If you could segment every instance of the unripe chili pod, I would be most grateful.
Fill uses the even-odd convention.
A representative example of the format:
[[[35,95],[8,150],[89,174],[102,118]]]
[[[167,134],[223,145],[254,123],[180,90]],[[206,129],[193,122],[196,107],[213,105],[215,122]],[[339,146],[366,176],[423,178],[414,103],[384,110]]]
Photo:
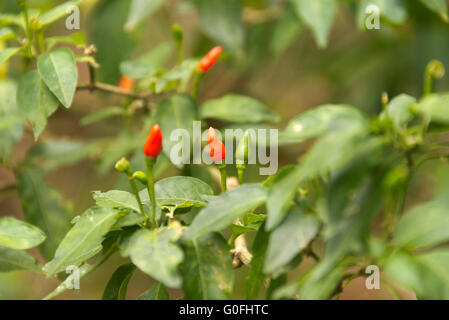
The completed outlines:
[[[159,125],[155,124],[151,129],[145,143],[143,150],[145,156],[152,158],[156,158],[160,153],[162,150],[162,133]]]
[[[147,176],[144,172],[140,171],[137,171],[133,173],[132,178],[137,180],[143,184],[146,185],[147,183]]]
[[[236,167],[239,168],[244,168],[248,162],[249,154],[249,148],[250,138],[249,133],[247,130],[240,140],[237,147],[235,157],[236,155]]]
[[[222,52],[222,47],[220,46],[216,46],[207,53],[200,61],[198,65],[198,69],[202,72],[206,72],[207,71],[215,64]]]
[[[119,87],[124,90],[128,91],[132,91],[133,90],[134,82],[132,78],[126,76],[122,76],[120,82]]]
[[[119,161],[116,162],[115,167],[116,170],[123,173],[127,173],[130,169],[130,164],[128,160],[126,158],[122,157]]]
[[[183,40],[183,31],[181,26],[177,24],[174,24],[172,27],[172,34],[174,39],[177,44],[177,45],[181,45]]]

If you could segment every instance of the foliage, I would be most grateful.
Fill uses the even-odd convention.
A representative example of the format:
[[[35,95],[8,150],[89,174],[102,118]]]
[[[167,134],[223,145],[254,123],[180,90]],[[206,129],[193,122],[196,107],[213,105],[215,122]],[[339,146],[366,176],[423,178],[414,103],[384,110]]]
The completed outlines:
[[[409,209],[404,208],[408,187],[420,165],[434,159],[447,159],[447,145],[437,140],[449,130],[449,94],[434,92],[434,82],[445,74],[440,61],[430,61],[424,73],[424,89],[421,97],[401,93],[391,99],[383,95],[381,112],[373,116],[349,104],[329,104],[317,106],[294,117],[279,131],[279,146],[293,150],[301,143],[315,139],[313,144],[296,163],[284,167],[270,177],[258,177],[257,181],[245,181],[246,163],[239,167],[239,185],[226,191],[226,165],[182,164],[171,161],[171,150],[177,146],[170,137],[174,129],[183,129],[194,137],[194,121],[201,121],[201,130],[213,124],[221,128],[270,128],[281,120],[268,104],[241,93],[231,93],[204,101],[198,86],[207,81],[207,74],[197,68],[199,57],[184,57],[184,34],[179,25],[173,28],[174,40],[162,43],[137,57],[132,55],[139,43],[140,29],[149,17],[170,4],[170,0],[102,0],[90,5],[88,0],[68,1],[50,8],[34,8],[23,0],[0,14],[0,164],[14,175],[25,222],[10,216],[0,218],[0,273],[21,270],[63,276],[68,267],[80,267],[83,282],[112,255],[118,252],[127,262],[117,267],[105,287],[103,299],[125,299],[130,280],[137,269],[157,281],[137,299],[170,299],[169,289],[181,289],[186,299],[225,299],[234,297],[236,268],[243,267],[248,273],[245,290],[247,299],[268,298],[330,299],[338,296],[343,286],[364,273],[366,267],[374,264],[387,274],[388,282],[414,291],[419,299],[449,298],[449,282],[445,272],[449,264],[449,252],[442,245],[449,240],[448,191],[442,191],[431,200]],[[250,60],[251,31],[254,25],[268,23],[273,27],[270,49],[280,57],[304,30],[310,30],[320,49],[328,45],[336,12],[343,6],[351,11],[360,29],[365,30],[366,8],[372,4],[380,6],[382,22],[396,28],[413,16],[413,5],[436,13],[435,19],[448,20],[446,1],[438,0],[411,5],[401,0],[382,1],[294,0],[287,1],[191,0],[184,5],[197,13],[205,39],[223,46],[224,53],[218,62],[246,70],[245,59]],[[124,175],[113,190],[93,192],[94,205],[73,218],[73,208],[45,181],[47,172],[73,165],[82,160],[97,160],[100,173],[109,173],[120,157],[131,157],[115,167]],[[64,141],[46,136],[48,123],[61,106],[70,110],[80,91],[98,92],[121,97],[121,105],[105,106],[81,119],[81,126],[94,127],[101,122],[121,120],[123,124],[116,136],[85,141]],[[90,36],[76,31],[67,35],[49,36],[49,28],[67,16],[67,7],[74,4],[91,8]],[[163,134],[162,153],[143,158],[142,150],[148,130],[157,123]],[[17,156],[13,149],[30,132],[34,138],[34,145],[23,158]],[[114,85],[121,74],[133,80],[131,89]],[[27,250],[37,246],[45,262],[42,266]],[[45,298],[52,298],[69,289],[65,281]],[[82,67],[89,71],[89,81],[81,84],[79,71]],[[265,150],[276,141],[252,141]],[[306,269],[298,268],[309,257],[316,262]],[[221,173],[222,193],[212,175]],[[245,241],[255,235],[251,248]],[[287,276],[293,274],[300,276],[293,281]],[[193,150],[193,140],[187,144]]]

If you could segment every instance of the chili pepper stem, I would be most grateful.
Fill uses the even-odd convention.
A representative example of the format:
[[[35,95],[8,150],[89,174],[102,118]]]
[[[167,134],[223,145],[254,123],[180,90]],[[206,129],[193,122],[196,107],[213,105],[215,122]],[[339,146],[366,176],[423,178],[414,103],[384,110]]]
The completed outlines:
[[[155,160],[154,158],[148,158],[148,156],[145,160],[146,164],[147,174],[147,188],[149,196],[151,203],[151,209],[150,218],[152,226],[152,229],[155,229],[157,227],[156,216],[156,205],[154,187],[154,183],[153,168]]]
[[[430,74],[426,73],[424,80],[424,82],[423,95],[426,96],[432,93],[433,88],[434,84],[434,80],[432,76]]]
[[[197,97],[199,89],[200,84],[202,79],[204,75],[204,73],[198,70],[195,71],[194,81],[192,89],[192,97],[195,98]]]
[[[237,171],[238,175],[238,179],[239,185],[242,185],[244,182],[244,175],[245,169],[243,168],[238,168]]]
[[[44,33],[41,29],[37,34],[38,41],[41,54],[44,54],[46,51],[45,44]]]
[[[146,217],[146,216],[141,199],[135,182],[132,176],[132,170],[130,169],[128,169],[126,173],[127,174],[129,183],[138,203],[138,205],[142,215]]]
[[[218,170],[219,169],[221,177],[221,183],[222,193],[225,193],[227,190],[227,179],[226,168],[226,164],[221,164],[217,165]]]

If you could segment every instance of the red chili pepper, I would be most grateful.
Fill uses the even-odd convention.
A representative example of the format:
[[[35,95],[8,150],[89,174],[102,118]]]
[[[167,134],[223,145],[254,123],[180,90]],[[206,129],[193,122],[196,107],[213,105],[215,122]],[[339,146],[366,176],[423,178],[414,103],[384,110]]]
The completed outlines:
[[[143,149],[144,153],[147,157],[156,158],[160,153],[162,149],[162,132],[159,125],[155,124],[151,129],[146,141]]]
[[[210,150],[210,155],[213,161],[216,162],[220,162],[225,159],[226,155],[226,150],[224,144],[217,138],[215,130],[211,127],[209,128],[208,137],[208,142]]]
[[[133,90],[134,82],[132,78],[126,76],[122,76],[120,82],[119,87],[124,90],[131,91]]]
[[[217,138],[216,133],[213,127],[210,127],[208,131],[208,144],[209,144]]]
[[[205,72],[209,70],[215,63],[222,52],[222,47],[220,46],[216,46],[207,53],[200,61],[198,65],[198,69],[203,72]]]

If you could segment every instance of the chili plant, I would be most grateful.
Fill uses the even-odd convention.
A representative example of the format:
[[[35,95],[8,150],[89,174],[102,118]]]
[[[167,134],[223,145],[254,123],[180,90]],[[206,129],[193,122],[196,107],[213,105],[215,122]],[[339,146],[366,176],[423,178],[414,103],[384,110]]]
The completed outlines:
[[[398,285],[411,290],[420,298],[449,298],[449,280],[445,273],[449,265],[449,250],[442,245],[449,240],[448,192],[442,192],[429,201],[406,210],[405,202],[410,184],[422,163],[436,159],[447,160],[448,145],[444,140],[449,124],[449,94],[434,92],[434,81],[444,76],[444,66],[437,60],[430,61],[424,73],[424,89],[421,97],[402,94],[391,98],[385,93],[378,99],[383,111],[370,117],[351,105],[331,104],[319,106],[296,116],[279,132],[278,139],[254,139],[247,127],[267,128],[280,118],[263,103],[249,96],[232,93],[200,104],[201,86],[214,66],[241,52],[241,20],[234,24],[231,18],[216,26],[234,29],[234,38],[220,37],[213,26],[203,24],[214,22],[205,6],[223,6],[223,16],[233,16],[235,7],[210,0],[195,1],[205,33],[226,47],[215,46],[201,58],[184,58],[184,32],[178,24],[171,28],[178,61],[169,68],[163,68],[172,45],[162,44],[136,60],[127,60],[120,64],[121,80],[118,86],[98,81],[97,47],[87,42],[83,33],[75,32],[68,36],[46,37],[47,27],[67,15],[67,9],[84,1],[68,1],[43,13],[28,7],[27,1],[19,0],[20,13],[0,15],[0,46],[5,47],[0,53],[1,74],[0,95],[1,165],[15,175],[16,184],[3,186],[1,192],[16,191],[22,205],[24,221],[11,217],[0,217],[0,272],[22,270],[59,277],[61,284],[42,298],[50,299],[73,287],[73,279],[65,271],[77,269],[82,284],[115,253],[129,261],[117,267],[104,289],[102,299],[125,299],[128,283],[137,268],[155,281],[138,299],[170,299],[169,289],[180,289],[184,299],[233,299],[236,270],[242,268],[247,272],[245,294],[247,299],[321,299],[338,298],[345,286],[375,265],[382,272],[381,281],[395,296]],[[99,92],[122,97],[121,106],[105,107],[81,119],[81,125],[86,126],[120,116],[124,128],[117,137],[98,139],[85,143],[60,141],[46,135],[47,120],[59,107],[70,108],[78,91]],[[122,177],[114,190],[92,192],[95,205],[73,217],[72,207],[63,202],[57,192],[46,185],[44,175],[54,169],[72,164],[84,158],[96,159],[103,173],[115,168]],[[297,30],[298,14],[313,31],[320,46],[326,45],[331,24],[325,18],[332,14],[338,1],[326,0],[317,1],[323,10],[313,10],[309,1],[292,0],[279,11],[265,10],[263,18],[277,17]],[[256,146],[265,150],[269,147],[296,148],[298,144],[311,139],[316,141],[296,163],[283,167],[275,174],[249,182],[245,174]],[[181,128],[189,134],[188,148],[192,153],[195,121],[208,134],[206,148],[211,164],[191,164],[190,151],[184,163],[173,163],[172,152],[177,145],[171,134]],[[157,6],[139,10],[139,1],[134,1],[125,29],[132,30]],[[223,123],[240,127],[244,133],[235,141],[236,153],[226,148]],[[37,142],[23,158],[14,154],[14,146],[26,132],[34,136]],[[399,24],[406,11],[395,1],[390,2],[397,10],[385,10],[383,18]],[[22,74],[5,76],[12,57],[21,61]],[[437,0],[424,4],[447,20],[446,6]],[[80,67],[88,70],[88,81],[82,84],[77,77]],[[179,175],[161,178],[168,167],[175,167]],[[41,257],[37,258],[25,250],[39,248]],[[370,1],[362,1],[361,12]],[[289,5],[296,9],[292,18]]]

